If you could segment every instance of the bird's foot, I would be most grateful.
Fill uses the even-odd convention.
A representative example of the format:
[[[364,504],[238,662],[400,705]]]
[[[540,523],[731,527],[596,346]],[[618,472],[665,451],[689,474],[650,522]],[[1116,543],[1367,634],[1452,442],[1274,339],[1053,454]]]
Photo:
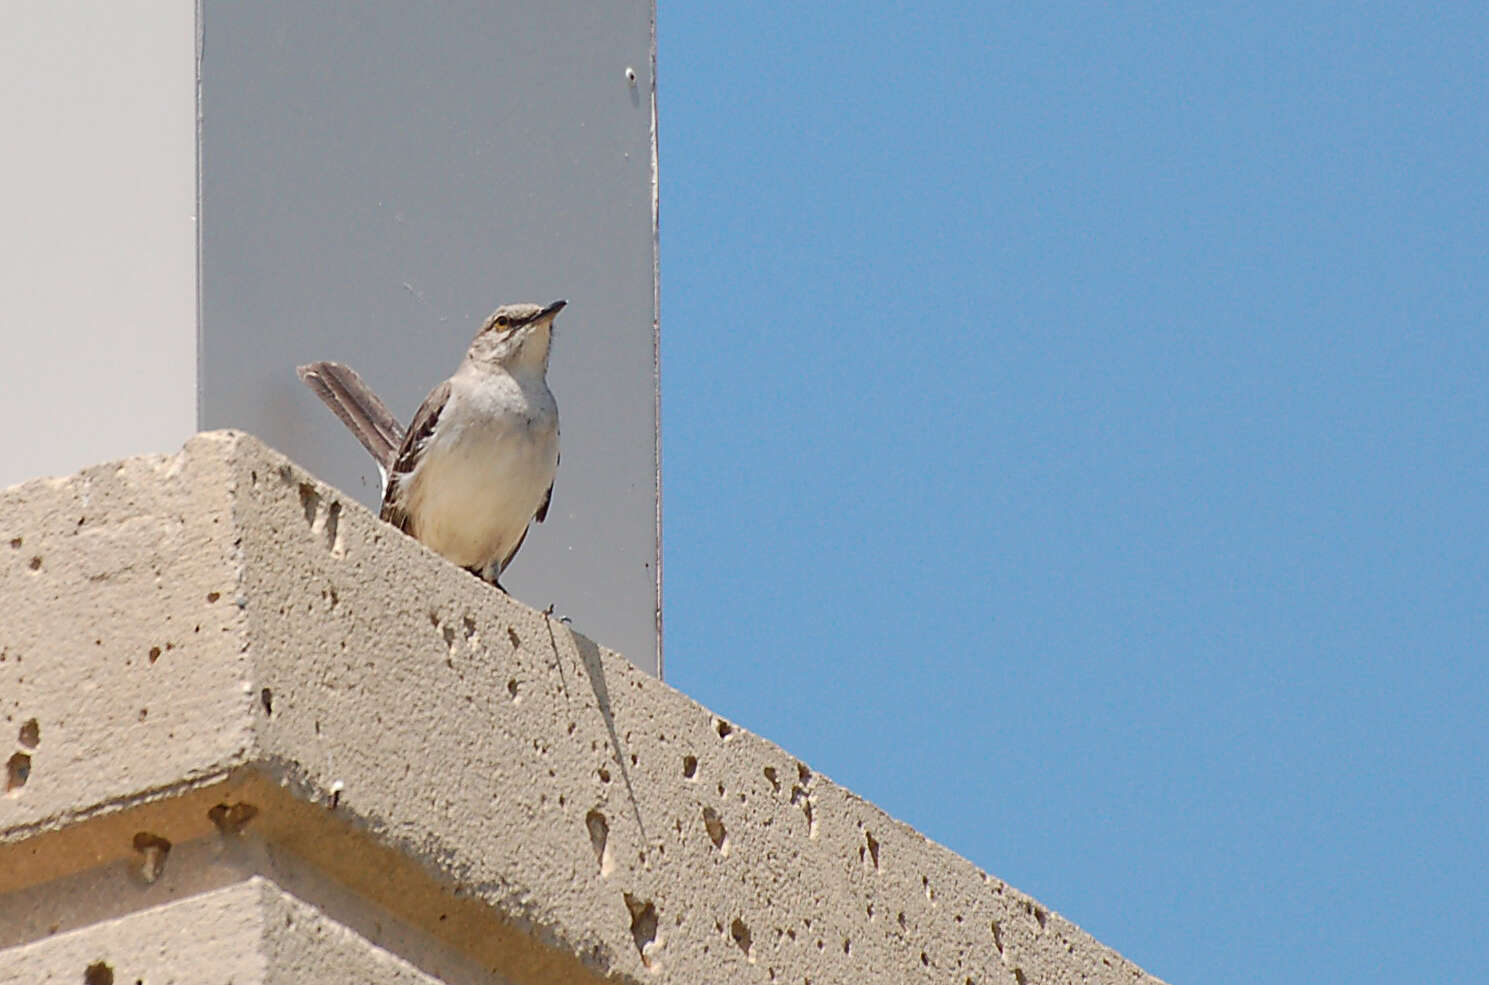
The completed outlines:
[[[499,583],[499,572],[493,568],[485,569],[474,566],[467,566],[465,570],[496,588],[506,594],[511,594]]]

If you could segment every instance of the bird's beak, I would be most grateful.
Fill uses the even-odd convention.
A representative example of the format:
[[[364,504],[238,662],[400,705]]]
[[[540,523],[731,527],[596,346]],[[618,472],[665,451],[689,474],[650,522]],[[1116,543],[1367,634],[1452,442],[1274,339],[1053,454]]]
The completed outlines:
[[[545,307],[539,314],[537,320],[552,318],[566,306],[567,300],[557,300]]]

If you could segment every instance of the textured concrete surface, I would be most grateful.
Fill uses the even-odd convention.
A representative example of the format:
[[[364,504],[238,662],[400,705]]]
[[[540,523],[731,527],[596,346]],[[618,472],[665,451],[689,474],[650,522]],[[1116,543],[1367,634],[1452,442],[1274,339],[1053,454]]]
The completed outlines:
[[[0,756],[9,756],[0,808],[0,948],[0,963],[94,935],[229,892],[279,893],[346,931],[345,947],[387,951],[390,969],[452,981],[881,982],[1131,982],[1155,980],[1060,916],[883,813],[765,740],[737,728],[546,615],[516,603],[430,553],[248,436],[225,432],[198,435],[180,454],[102,465],[65,479],[33,481],[0,494]]]

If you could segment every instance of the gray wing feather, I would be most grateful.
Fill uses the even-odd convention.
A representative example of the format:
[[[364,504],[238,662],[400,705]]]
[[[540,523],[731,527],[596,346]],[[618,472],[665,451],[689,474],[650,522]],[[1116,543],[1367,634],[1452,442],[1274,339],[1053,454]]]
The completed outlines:
[[[551,481],[542,501],[535,514],[536,522],[545,522],[551,501],[554,485]],[[561,460],[561,455],[556,456],[555,469]]]
[[[417,466],[424,446],[434,431],[450,396],[450,381],[446,380],[434,388],[419,407],[391,462],[380,514],[381,518],[409,534],[410,516],[401,506],[403,485],[411,476]]]

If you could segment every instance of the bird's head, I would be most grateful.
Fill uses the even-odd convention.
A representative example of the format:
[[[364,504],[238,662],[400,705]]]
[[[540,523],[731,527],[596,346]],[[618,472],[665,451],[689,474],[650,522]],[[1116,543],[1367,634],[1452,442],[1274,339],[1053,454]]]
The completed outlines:
[[[503,305],[488,316],[471,344],[467,358],[472,361],[505,368],[510,371],[525,369],[541,372],[546,371],[554,318],[567,304],[563,299],[545,305],[522,303]]]

